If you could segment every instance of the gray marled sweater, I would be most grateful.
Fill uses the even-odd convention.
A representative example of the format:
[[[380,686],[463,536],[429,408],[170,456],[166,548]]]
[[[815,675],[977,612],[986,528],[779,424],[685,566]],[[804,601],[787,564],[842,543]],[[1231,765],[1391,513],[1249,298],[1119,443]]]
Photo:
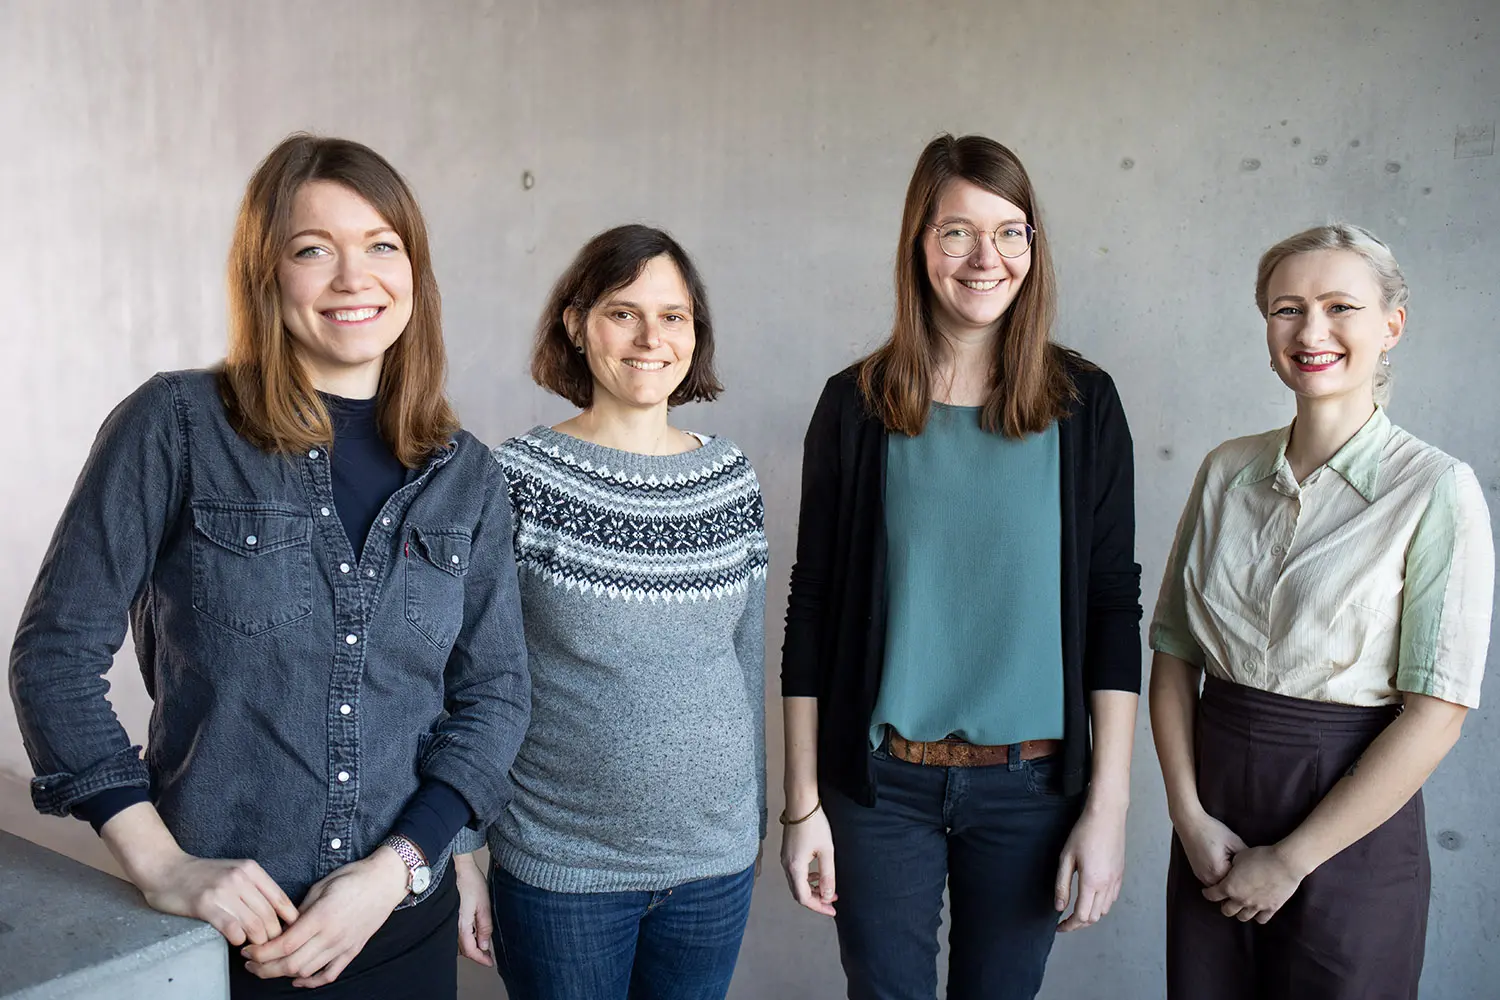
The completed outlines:
[[[508,480],[532,684],[532,721],[513,768],[515,799],[487,834],[493,856],[513,877],[560,893],[653,890],[741,871],[753,863],[765,828],[763,625],[767,551],[761,494],[752,466],[733,443],[719,436],[679,456],[645,456],[597,446],[542,426],[495,449]],[[478,846],[461,838],[459,851]]]

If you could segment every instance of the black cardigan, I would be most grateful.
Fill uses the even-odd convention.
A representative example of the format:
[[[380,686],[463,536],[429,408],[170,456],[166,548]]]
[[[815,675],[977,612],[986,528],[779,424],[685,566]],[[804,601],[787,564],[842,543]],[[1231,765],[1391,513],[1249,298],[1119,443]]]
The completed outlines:
[[[878,693],[884,659],[886,543],[883,498],[888,433],[866,406],[857,384],[857,367],[848,368],[827,381],[805,436],[801,504],[796,560],[791,576],[781,675],[783,697],[818,697],[818,778],[859,802],[873,806],[877,794],[868,751],[869,724]],[[1139,691],[1141,678],[1140,568],[1134,561],[1133,444],[1118,394],[1109,375],[1069,352],[1066,363],[1081,399],[1059,423],[1061,522],[1061,598],[1065,715],[1065,791],[1075,795],[1088,785],[1090,755],[1088,691],[1107,690]]]

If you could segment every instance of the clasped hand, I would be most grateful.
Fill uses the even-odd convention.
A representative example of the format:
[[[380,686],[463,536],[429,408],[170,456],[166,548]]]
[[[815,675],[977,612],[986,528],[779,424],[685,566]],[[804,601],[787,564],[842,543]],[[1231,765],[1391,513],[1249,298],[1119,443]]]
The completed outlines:
[[[1201,890],[1205,899],[1219,904],[1222,914],[1246,922],[1252,920],[1265,925],[1297,890],[1304,876],[1295,869],[1279,846],[1249,847],[1230,829],[1204,812],[1177,826],[1177,832],[1194,874],[1206,886]]]

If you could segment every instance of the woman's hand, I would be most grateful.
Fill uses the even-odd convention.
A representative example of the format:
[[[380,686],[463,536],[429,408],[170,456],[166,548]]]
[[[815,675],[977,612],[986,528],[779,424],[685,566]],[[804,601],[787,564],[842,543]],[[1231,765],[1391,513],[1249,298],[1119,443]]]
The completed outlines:
[[[835,911],[832,905],[837,898],[836,891],[833,841],[830,826],[822,809],[819,805],[810,816],[801,822],[784,826],[781,853],[781,863],[792,893],[799,904],[817,913],[833,917]],[[817,864],[817,870],[810,868],[815,860]]]
[[[455,872],[460,899],[458,921],[459,953],[482,966],[494,967],[492,951],[492,915],[487,880],[473,853],[454,855]]]
[[[1205,887],[1217,884],[1229,873],[1234,857],[1248,848],[1243,840],[1225,825],[1200,808],[1182,822],[1174,822],[1174,827],[1194,875]]]
[[[1068,932],[1097,923],[1109,910],[1120,894],[1124,880],[1126,806],[1110,803],[1096,803],[1090,799],[1063,848],[1056,879],[1054,907],[1058,913],[1066,912],[1075,874],[1077,878],[1077,898],[1072,913],[1058,925],[1058,932]]]
[[[266,943],[281,934],[283,928],[298,919],[298,911],[277,883],[253,860],[206,859],[187,854],[179,846],[150,803],[137,803],[112,816],[99,831],[103,840],[152,908],[168,914],[197,918],[209,923],[233,946]]]
[[[407,894],[408,868],[392,848],[382,846],[367,858],[338,868],[310,888],[295,924],[274,940],[242,949],[248,971],[261,978],[294,977],[294,987],[319,987],[335,981]]]
[[[1234,917],[1243,922],[1252,920],[1264,925],[1284,905],[1300,885],[1306,873],[1299,873],[1277,846],[1243,849],[1234,855],[1228,875],[1216,884],[1202,889],[1204,897],[1210,901],[1222,903],[1221,910],[1225,916]]]
[[[284,926],[298,919],[298,911],[283,891],[255,861],[204,859],[178,851],[176,858],[165,859],[153,866],[149,875],[137,875],[135,879],[149,906],[161,912],[197,918],[208,922],[233,946],[265,943],[279,936]]]

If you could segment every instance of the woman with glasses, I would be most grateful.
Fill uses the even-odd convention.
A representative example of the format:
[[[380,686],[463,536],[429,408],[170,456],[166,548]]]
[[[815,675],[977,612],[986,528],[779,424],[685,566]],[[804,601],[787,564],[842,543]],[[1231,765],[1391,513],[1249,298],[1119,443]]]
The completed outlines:
[[[1262,255],[1255,287],[1274,373],[1295,395],[1296,419],[1289,427],[1225,442],[1200,467],[1180,521],[1152,624],[1151,716],[1174,832],[1168,882],[1167,995],[1175,1000],[1255,1000],[1288,997],[1406,1000],[1418,996],[1431,878],[1420,786],[1455,743],[1467,712],[1478,704],[1490,632],[1494,563],[1490,521],[1481,486],[1470,468],[1393,424],[1383,408],[1389,355],[1403,336],[1408,288],[1389,247],[1361,228],[1338,223],[1308,230],[1279,243]]]
[[[528,725],[529,689],[504,479],[487,448],[459,428],[444,393],[445,353],[425,223],[409,187],[384,158],[357,142],[295,134],[278,145],[253,173],[241,205],[229,262],[229,356],[219,369],[156,374],[106,419],[55,532],[11,649],[10,681],[25,743],[37,773],[32,794],[39,809],[89,820],[153,908],[209,921],[229,942],[231,997],[307,996],[407,1000],[455,996],[458,895],[448,849],[461,826],[493,820],[509,798],[508,766]],[[144,760],[111,710],[105,679],[128,623],[153,707]]]
[[[1109,375],[1051,340],[1056,295],[1051,260],[1030,179],[1013,153],[989,138],[941,136],[925,147],[908,188],[896,265],[896,323],[883,347],[827,382],[806,434],[797,557],[792,573],[782,676],[786,745],[783,868],[799,903],[835,919],[851,999],[931,1000],[937,989],[938,926],[945,884],[951,893],[949,998],[1033,998],[1056,932],[1088,926],[1107,913],[1121,889],[1130,759],[1139,682],[1139,568],[1134,562],[1132,439]]]
[[[471,854],[460,855],[462,952],[480,963],[497,965],[509,996],[522,1000],[723,1000],[738,958],[764,829],[764,601],[767,549],[759,484],[747,457],[727,438],[684,431],[669,420],[672,407],[716,398],[722,390],[714,371],[714,328],[702,280],[683,247],[660,229],[628,224],[599,234],[584,246],[553,288],[537,329],[531,369],[537,383],[572,402],[581,412],[555,426],[538,426],[495,449],[509,484],[534,698],[532,724],[512,769],[516,799],[487,833],[492,861],[489,890]]]

